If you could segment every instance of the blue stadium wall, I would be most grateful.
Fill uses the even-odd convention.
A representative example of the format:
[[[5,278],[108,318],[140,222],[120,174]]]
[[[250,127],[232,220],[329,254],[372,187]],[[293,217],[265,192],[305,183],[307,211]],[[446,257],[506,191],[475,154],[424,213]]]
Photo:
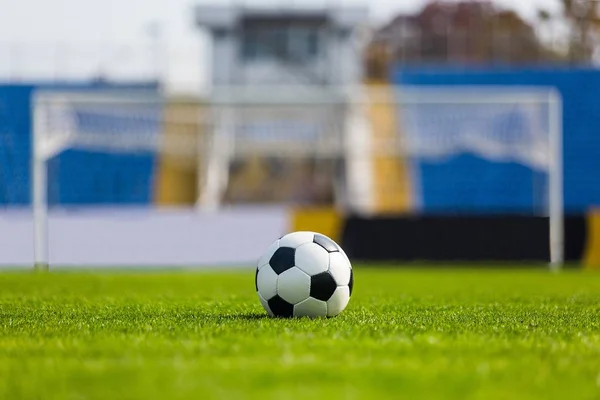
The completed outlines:
[[[73,205],[90,203],[99,204],[149,204],[152,200],[152,179],[154,172],[155,161],[153,155],[126,155],[106,154],[75,150],[67,150],[51,160],[48,166],[49,179],[53,181],[48,194],[50,203],[72,204]],[[92,91],[101,89],[158,90],[156,83],[113,84],[87,83],[45,84],[14,84],[0,85],[0,206],[24,206],[30,203],[31,181],[32,122],[31,113],[31,97],[37,89],[73,90]]]
[[[565,207],[567,212],[578,213],[586,212],[591,207],[600,205],[600,96],[600,71],[591,69],[557,69],[551,68],[509,69],[491,69],[413,68],[397,67],[392,75],[392,85],[438,85],[443,86],[486,85],[555,87],[561,93],[563,104],[564,160],[564,183]],[[525,167],[514,163],[492,163],[472,155],[462,155],[441,163],[419,162],[414,166],[419,176],[421,190],[420,197],[422,211],[435,213],[446,210],[491,211],[529,211],[542,200],[536,197],[533,189],[541,177]],[[476,187],[466,184],[465,179],[472,181],[475,176],[478,182]]]

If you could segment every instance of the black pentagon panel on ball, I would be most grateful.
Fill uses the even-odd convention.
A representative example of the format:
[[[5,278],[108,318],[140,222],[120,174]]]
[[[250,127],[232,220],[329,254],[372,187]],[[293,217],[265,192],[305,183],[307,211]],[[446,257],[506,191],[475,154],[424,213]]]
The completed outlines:
[[[315,234],[314,237],[313,242],[317,244],[322,247],[330,253],[339,251],[339,247],[334,241],[327,237],[323,235],[319,234]]]
[[[274,272],[278,275],[293,267],[295,263],[295,249],[288,247],[282,247],[277,249],[271,258],[269,263]]]
[[[349,295],[353,294],[352,293],[353,287],[353,271],[351,268],[350,274],[350,278],[348,286],[349,288]]]
[[[293,312],[294,306],[283,299],[277,295],[272,298],[267,302],[270,309],[275,316],[288,318],[293,316]]]
[[[257,283],[258,281],[257,276],[258,278],[258,273],[259,271],[257,267],[255,274],[255,289],[258,293],[258,285]]]
[[[331,298],[337,287],[337,285],[332,275],[328,272],[322,272],[311,277],[310,296],[318,300],[327,301]]]

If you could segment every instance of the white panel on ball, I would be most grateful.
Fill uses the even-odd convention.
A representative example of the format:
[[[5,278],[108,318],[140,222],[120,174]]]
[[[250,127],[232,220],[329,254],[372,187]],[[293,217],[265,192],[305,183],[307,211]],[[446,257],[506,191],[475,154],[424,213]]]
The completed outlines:
[[[277,294],[277,275],[270,266],[266,265],[258,271],[257,278],[257,285],[259,294],[261,294],[264,299],[269,300]]]
[[[350,298],[349,287],[347,286],[339,286],[335,291],[331,297],[327,302],[327,316],[333,317],[337,315],[345,309],[348,304]]]
[[[307,299],[310,294],[310,277],[296,266],[287,270],[279,275],[277,285],[277,294],[288,303],[295,304]]]
[[[336,281],[337,285],[342,286],[347,286],[350,280],[351,268],[349,260],[341,252],[335,252],[330,254],[329,263],[329,271]]]
[[[326,302],[310,297],[305,300],[299,303],[294,306],[294,316],[299,317],[323,317],[327,316],[327,306]]]
[[[269,316],[273,317],[274,315],[272,311],[270,309],[267,300],[265,300],[258,292],[259,300]]]
[[[322,247],[314,243],[308,243],[297,248],[295,255],[295,263],[297,267],[311,276],[327,271],[329,267],[329,253]]]
[[[304,244],[313,242],[314,236],[314,232],[301,231],[290,233],[282,237],[279,241],[279,247],[287,247],[296,248]]]
[[[275,252],[279,247],[279,239],[271,244],[265,252],[260,258],[257,264],[257,266],[260,270],[263,266],[268,264],[270,259]]]

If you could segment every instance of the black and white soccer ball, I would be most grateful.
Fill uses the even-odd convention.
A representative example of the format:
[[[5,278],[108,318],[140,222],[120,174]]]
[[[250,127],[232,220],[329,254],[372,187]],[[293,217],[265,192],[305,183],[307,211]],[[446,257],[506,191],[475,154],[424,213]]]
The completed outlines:
[[[345,309],[350,299],[353,287],[353,273],[350,261],[340,246],[333,240],[322,234],[306,231],[298,231],[286,235],[272,243],[259,260],[255,277],[256,290],[261,303],[269,315],[279,317],[334,317]]]

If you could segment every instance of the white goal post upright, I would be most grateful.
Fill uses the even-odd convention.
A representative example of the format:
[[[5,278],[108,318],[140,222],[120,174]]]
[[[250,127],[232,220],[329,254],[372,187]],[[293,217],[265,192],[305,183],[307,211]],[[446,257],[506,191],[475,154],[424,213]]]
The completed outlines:
[[[324,91],[277,88],[277,96],[268,90],[231,88],[212,97],[206,109],[208,116],[167,117],[159,112],[145,109],[164,105],[165,99],[153,93],[133,93],[113,91],[64,92],[42,91],[36,94],[33,103],[32,203],[34,219],[34,263],[36,268],[47,269],[49,262],[48,235],[48,184],[52,182],[47,170],[47,161],[69,147],[111,153],[166,152],[189,157],[202,157],[202,174],[198,174],[199,193],[198,206],[201,210],[215,210],[228,180],[228,165],[231,160],[251,155],[287,157],[337,157],[346,161],[346,197],[365,197],[365,202],[358,201],[353,205],[363,212],[369,212],[368,190],[360,187],[369,166],[365,161],[378,155],[403,155],[419,159],[435,159],[470,152],[491,160],[514,161],[547,174],[546,209],[535,211],[549,217],[550,268],[558,271],[564,260],[562,133],[562,105],[559,93],[553,89],[520,87],[403,87],[393,89],[394,96],[362,87]],[[390,141],[372,139],[366,108],[374,104],[387,104],[391,102],[407,125],[400,128],[411,132],[410,137],[393,135]],[[524,115],[530,114],[535,126],[515,132],[488,132],[488,122],[513,107]],[[126,123],[120,126],[118,122],[105,131],[79,123],[75,114],[77,109],[90,110],[99,115],[124,117],[141,123],[137,129]],[[160,130],[148,126],[164,126],[167,122],[179,126],[204,124],[202,138],[198,134],[191,142],[188,136],[166,139]],[[262,118],[278,120],[289,118],[288,124],[267,126],[268,136],[239,135],[239,131],[246,130]],[[301,140],[293,135],[304,135],[298,127],[308,121],[317,126],[312,143]],[[454,122],[466,122],[457,126],[465,132],[455,132],[445,128]]]
[[[43,271],[48,270],[49,266],[48,247],[48,214],[47,191],[48,190],[46,157],[45,157],[41,135],[44,129],[46,107],[39,107],[34,101],[34,106],[32,112],[33,117],[32,152],[32,201],[34,233],[34,269]]]
[[[562,125],[563,118],[561,97],[557,91],[550,91],[548,100],[550,108],[549,117],[550,154],[549,177],[549,204],[550,234],[550,265],[552,270],[556,271],[560,269],[564,261],[564,186],[563,181],[564,177],[563,168],[563,130]]]

